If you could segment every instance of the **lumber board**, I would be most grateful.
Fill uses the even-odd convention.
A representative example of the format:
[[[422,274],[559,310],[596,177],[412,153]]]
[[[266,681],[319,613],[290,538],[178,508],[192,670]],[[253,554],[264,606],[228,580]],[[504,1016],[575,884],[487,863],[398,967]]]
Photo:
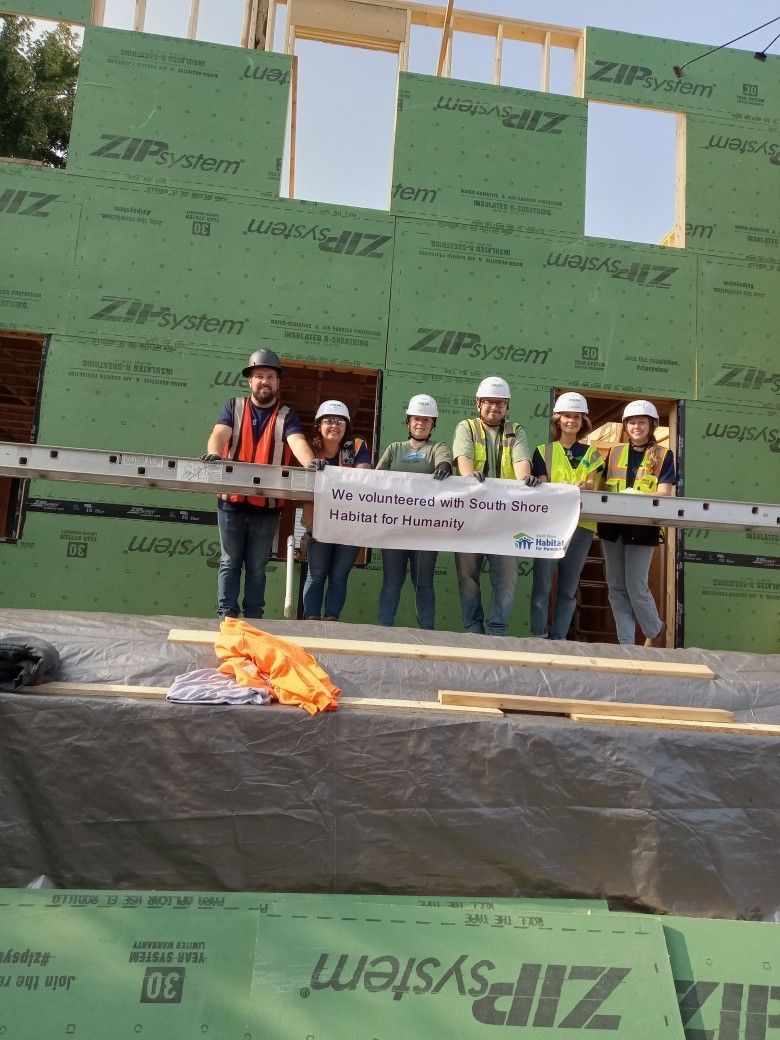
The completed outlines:
[[[483,693],[463,691],[439,690],[438,697],[441,703],[454,705],[490,707],[499,708],[504,711],[586,716],[597,715],[602,717],[606,715],[629,719],[693,720],[722,723],[735,722],[733,713],[725,709],[688,707],[628,702],[594,700],[497,693]]]
[[[675,730],[693,730],[717,733],[780,737],[780,725],[752,723],[743,723],[711,722],[689,719],[672,720],[660,718],[632,718],[616,715],[593,715],[571,714],[573,721],[584,723],[596,723],[627,726],[670,729]]]
[[[674,678],[714,679],[714,672],[706,665],[655,660],[625,660],[599,657],[455,647],[418,644],[324,638],[296,634],[283,636],[287,641],[313,653],[341,653],[359,656],[373,656],[479,664],[558,668],[572,670],[593,670],[611,674],[652,675]],[[212,645],[219,634],[215,631],[172,629],[167,637],[169,642],[197,645]]]
[[[92,696],[152,700],[165,700],[169,687],[101,683],[51,682],[25,687],[18,692],[29,694],[64,696]],[[487,716],[502,716],[503,712],[496,708],[476,706],[447,705],[439,702],[404,699],[342,697],[338,701],[339,706],[362,710],[423,711],[427,712]]]

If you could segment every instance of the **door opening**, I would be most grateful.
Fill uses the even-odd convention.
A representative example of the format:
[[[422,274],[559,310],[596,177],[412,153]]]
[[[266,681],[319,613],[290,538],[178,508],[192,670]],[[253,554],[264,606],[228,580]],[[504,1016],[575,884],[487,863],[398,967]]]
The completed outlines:
[[[44,335],[0,329],[0,440],[26,444],[33,442],[36,430],[41,369],[45,342]],[[17,478],[0,477],[0,541],[14,541],[19,537],[22,513],[21,504],[24,482]]]

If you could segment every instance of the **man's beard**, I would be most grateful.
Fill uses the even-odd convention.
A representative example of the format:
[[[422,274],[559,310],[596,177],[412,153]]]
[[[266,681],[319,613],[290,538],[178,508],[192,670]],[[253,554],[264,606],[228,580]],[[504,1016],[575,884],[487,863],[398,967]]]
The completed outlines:
[[[260,388],[253,393],[252,396],[256,404],[265,407],[275,402],[277,391],[269,388]]]

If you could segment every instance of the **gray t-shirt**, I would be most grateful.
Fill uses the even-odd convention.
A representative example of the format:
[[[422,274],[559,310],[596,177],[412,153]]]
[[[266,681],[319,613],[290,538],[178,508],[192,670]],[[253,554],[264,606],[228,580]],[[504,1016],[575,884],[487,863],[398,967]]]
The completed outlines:
[[[452,462],[452,456],[448,445],[442,442],[428,442],[415,448],[408,439],[402,442],[393,442],[386,447],[376,467],[377,470],[401,471],[425,474],[431,474],[440,462]]]
[[[472,432],[468,420],[462,420],[456,428],[453,446],[453,455],[455,459],[464,456],[473,460],[474,454],[474,443],[472,437]],[[499,427],[494,428],[483,426],[486,442],[486,450],[488,465],[487,475],[494,477],[500,473],[500,460]],[[531,453],[526,432],[522,426],[515,424],[516,435],[512,451],[512,459],[513,463],[531,460]]]

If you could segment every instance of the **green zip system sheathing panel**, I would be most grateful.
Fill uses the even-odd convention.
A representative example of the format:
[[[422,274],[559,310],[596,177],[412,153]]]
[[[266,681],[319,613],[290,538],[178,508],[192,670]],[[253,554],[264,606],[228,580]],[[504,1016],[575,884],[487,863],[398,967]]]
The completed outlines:
[[[697,397],[704,400],[751,406],[762,404],[777,406],[780,389],[780,361],[777,338],[778,292],[780,288],[780,271],[755,263],[751,264],[700,256],[698,263],[697,335],[698,345]]]
[[[702,530],[685,532],[680,542],[683,571],[683,595],[685,606],[685,645],[716,649],[741,649],[759,653],[777,653],[780,626],[780,532],[731,532]],[[776,475],[780,450],[780,410],[777,406],[750,408],[689,401],[685,411],[685,495],[739,500],[770,499],[777,491]]]
[[[11,907],[0,911],[3,949],[11,951],[5,1014],[16,1040],[48,1035],[56,1025],[88,1040],[103,1040],[110,1021],[112,1034],[130,1037],[137,1033],[168,1040],[206,1033],[228,1040],[288,1040],[292,1037],[343,1040],[402,1034],[412,1037],[483,1036],[486,1025],[522,1027],[524,1036],[541,1038],[557,1027],[576,1039],[601,1035],[684,1039],[661,920],[571,907],[563,913],[532,901],[497,901],[488,908],[419,906],[413,901],[360,901],[360,897],[254,896],[255,910],[242,909],[230,895],[201,907],[196,895],[187,906],[181,894],[141,896],[137,905],[118,893],[116,906],[104,905],[105,893],[96,905]]]
[[[25,0],[21,3],[10,3],[6,0],[0,0],[0,17],[4,14],[19,14],[42,19],[82,24],[89,24],[92,20],[92,12],[93,4],[92,0]]]
[[[0,239],[4,244],[0,254],[0,328],[41,332],[64,328],[66,310],[73,273],[74,255],[81,210],[82,183],[63,172],[11,163],[0,163]]]
[[[154,184],[172,184],[197,189],[217,189],[243,195],[278,197],[290,85],[291,56],[145,34],[130,34],[121,30],[94,28],[86,30],[79,75],[67,167],[73,172]]]
[[[185,344],[194,349],[228,348],[244,358],[262,342],[286,357],[336,363],[380,367],[384,362],[394,222],[387,214],[293,202],[248,201],[172,189],[144,188],[136,191],[96,184],[85,191],[84,211],[76,259],[76,278],[68,332],[78,336],[104,337],[111,334],[139,341]]]
[[[587,99],[638,105],[735,121],[743,124],[742,135],[760,137],[761,129],[780,123],[777,106],[780,77],[780,58],[769,54],[763,62],[756,61],[749,50],[721,49],[715,54],[699,58],[710,48],[706,45],[625,33],[599,28],[588,28],[586,32],[586,60],[584,94]],[[700,57],[684,71],[679,80],[672,69]]]
[[[527,381],[572,384],[627,393],[686,397],[693,396],[695,333],[695,260],[684,251],[584,238],[566,242],[465,230],[440,223],[400,220],[397,225],[387,369],[425,373],[438,378],[471,374],[476,382],[487,373],[500,374],[517,387]]]
[[[780,265],[780,125],[747,128],[735,122],[715,122],[699,116],[689,116],[687,120],[686,233],[686,245],[691,249],[707,253],[721,254],[774,267],[777,281]]]
[[[400,73],[391,211],[404,216],[500,223],[530,233],[559,232],[576,235],[584,232],[585,166],[587,105],[583,99],[412,74]]]

